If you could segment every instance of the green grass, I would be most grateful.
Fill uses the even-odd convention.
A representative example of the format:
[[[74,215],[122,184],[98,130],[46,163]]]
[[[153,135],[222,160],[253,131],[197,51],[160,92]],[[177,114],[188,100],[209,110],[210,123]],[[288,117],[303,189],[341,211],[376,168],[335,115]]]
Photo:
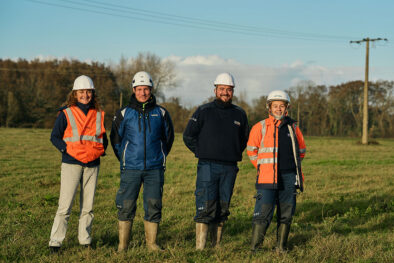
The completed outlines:
[[[164,253],[150,253],[145,250],[142,199],[138,200],[138,207],[129,251],[120,255],[116,253],[118,240],[117,227],[117,212],[114,199],[119,185],[119,165],[110,146],[102,160],[94,208],[95,216],[93,227],[93,250],[87,251],[80,248],[77,237],[79,199],[77,194],[62,251],[59,255],[51,255],[47,247],[51,228],[57,207],[60,176],[60,154],[49,142],[50,131],[35,129],[1,129],[0,130],[0,261],[67,262],[87,261],[98,262],[287,262],[394,262],[394,236],[393,232],[394,218],[394,139],[378,139],[379,145],[364,146],[357,143],[358,139],[306,137],[307,155],[303,163],[305,178],[305,192],[298,196],[297,209],[289,239],[290,252],[280,256],[271,250],[275,243],[274,223],[270,226],[262,251],[250,256],[249,249],[254,198],[255,171],[245,155],[238,176],[231,205],[231,214],[226,225],[221,249],[215,250],[209,248],[201,252],[195,252],[194,198],[196,160],[183,144],[181,134],[177,134],[173,149],[168,159],[163,198],[163,216],[158,241],[166,249]]]

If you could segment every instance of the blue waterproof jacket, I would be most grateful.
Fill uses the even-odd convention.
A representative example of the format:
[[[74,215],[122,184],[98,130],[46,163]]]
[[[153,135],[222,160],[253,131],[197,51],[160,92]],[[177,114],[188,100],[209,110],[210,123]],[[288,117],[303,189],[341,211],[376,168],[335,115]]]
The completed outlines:
[[[174,139],[174,131],[172,122],[169,114],[167,110],[157,104],[154,95],[144,104],[137,101],[133,93],[129,105],[117,111],[113,120],[110,138],[115,154],[120,162],[120,169],[141,170],[147,170],[165,168],[166,158],[171,149]]]

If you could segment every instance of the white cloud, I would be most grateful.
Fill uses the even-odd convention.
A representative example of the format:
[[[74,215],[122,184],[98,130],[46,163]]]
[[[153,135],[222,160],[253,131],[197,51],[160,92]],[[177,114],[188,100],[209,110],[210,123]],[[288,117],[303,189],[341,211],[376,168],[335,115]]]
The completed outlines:
[[[314,64],[314,62],[304,62],[299,60],[277,67],[272,67],[264,65],[253,65],[243,64],[231,59],[224,59],[216,55],[209,56],[195,56],[187,57],[171,56],[164,59],[165,60],[173,61],[176,65],[176,72],[179,84],[178,88],[164,92],[167,98],[172,97],[179,97],[184,105],[188,106],[201,104],[205,100],[213,95],[213,82],[218,73],[229,72],[234,76],[236,82],[235,95],[239,94],[243,92],[247,95],[247,99],[250,103],[254,99],[264,95],[268,95],[269,92],[276,89],[283,90],[287,89],[303,80],[310,80],[317,84],[326,85],[334,85],[353,80],[363,79],[364,70],[361,66],[360,68],[342,67],[330,68]]]
[[[229,65],[236,65],[238,64],[235,60],[231,59],[224,59],[218,56],[219,55],[199,56],[191,56],[183,58],[181,57],[172,55],[162,60],[165,61],[171,61],[179,65],[185,66],[186,65],[199,65],[208,66]]]

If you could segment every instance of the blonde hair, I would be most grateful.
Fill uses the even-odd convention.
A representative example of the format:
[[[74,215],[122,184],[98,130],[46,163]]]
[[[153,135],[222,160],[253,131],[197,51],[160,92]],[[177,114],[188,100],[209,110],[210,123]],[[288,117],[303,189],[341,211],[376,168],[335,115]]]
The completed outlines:
[[[77,90],[72,90],[68,95],[66,100],[63,104],[62,106],[68,106],[66,107],[76,106],[77,104],[77,100],[76,96]],[[97,110],[98,111],[102,111],[102,107],[100,106],[98,97],[95,91],[96,90],[92,90],[92,98],[90,104],[92,104],[93,108]]]

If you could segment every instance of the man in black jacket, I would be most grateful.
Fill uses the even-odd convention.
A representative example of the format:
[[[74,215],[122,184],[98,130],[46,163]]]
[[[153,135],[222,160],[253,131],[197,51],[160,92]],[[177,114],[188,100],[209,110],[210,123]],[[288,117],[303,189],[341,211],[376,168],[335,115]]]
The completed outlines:
[[[247,117],[242,108],[232,104],[232,100],[234,89],[234,80],[231,74],[227,73],[223,73],[218,75],[214,83],[216,99],[212,102],[203,105],[198,108],[190,120],[183,135],[183,139],[185,144],[195,155],[199,159],[198,163],[196,187],[196,216],[193,218],[196,223],[196,249],[200,250],[204,249],[208,233],[210,232],[213,246],[219,246],[222,234],[223,226],[229,215],[229,207],[235,181],[238,170],[237,162],[242,160],[242,153],[245,148],[248,139],[249,129]]]

